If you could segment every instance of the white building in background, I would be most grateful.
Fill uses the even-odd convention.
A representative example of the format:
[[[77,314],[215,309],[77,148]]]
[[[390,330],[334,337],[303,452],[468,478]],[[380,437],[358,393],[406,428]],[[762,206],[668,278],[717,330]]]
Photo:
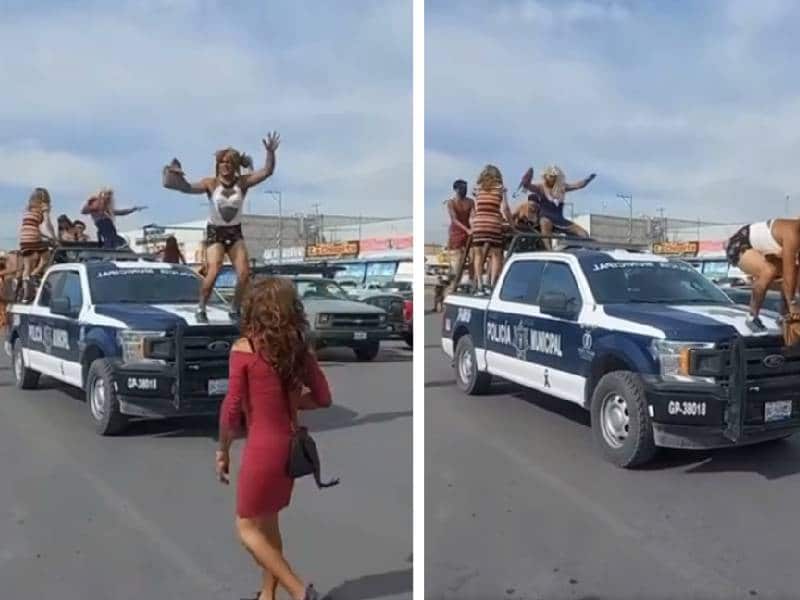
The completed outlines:
[[[390,257],[411,258],[413,254],[413,222],[411,218],[385,219],[331,215],[299,215],[279,217],[275,215],[244,215],[242,221],[244,237],[251,257],[266,262],[298,262],[306,259],[307,245],[325,243],[358,242],[359,258]],[[119,233],[135,251],[146,253],[155,253],[163,247],[164,240],[171,235],[175,237],[187,262],[200,262],[202,254],[202,245],[205,238],[206,220],[188,222],[135,229]]]

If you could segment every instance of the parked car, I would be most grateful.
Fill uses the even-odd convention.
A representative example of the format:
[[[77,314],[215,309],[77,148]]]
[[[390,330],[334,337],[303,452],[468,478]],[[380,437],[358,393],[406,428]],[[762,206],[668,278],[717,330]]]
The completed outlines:
[[[721,287],[722,290],[736,305],[749,306],[752,292],[752,288],[737,286],[735,287]],[[772,312],[780,314],[784,312],[783,307],[783,299],[781,293],[773,290],[769,290],[764,301],[763,308]]]
[[[387,314],[387,323],[391,331],[389,339],[403,339],[410,348],[412,346],[411,317],[413,311],[409,308],[413,301],[398,293],[376,290],[365,290],[357,297],[360,301],[385,310]]]

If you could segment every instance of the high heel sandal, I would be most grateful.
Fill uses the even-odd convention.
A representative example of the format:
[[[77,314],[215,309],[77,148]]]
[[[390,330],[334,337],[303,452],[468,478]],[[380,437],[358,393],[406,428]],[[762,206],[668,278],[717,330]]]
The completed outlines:
[[[314,589],[313,584],[309,584],[306,589],[305,593],[304,600],[321,600],[321,597],[318,592]]]

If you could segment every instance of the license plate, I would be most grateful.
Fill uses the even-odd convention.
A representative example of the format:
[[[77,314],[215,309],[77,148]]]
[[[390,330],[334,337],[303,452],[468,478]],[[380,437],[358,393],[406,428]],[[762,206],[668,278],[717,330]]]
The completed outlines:
[[[791,417],[792,407],[792,401],[774,401],[765,403],[765,422],[772,422],[787,419]]]
[[[227,393],[228,389],[228,379],[213,379],[208,381],[208,395],[222,395]]]
[[[365,331],[356,331],[353,335],[353,339],[356,340],[363,340],[367,339],[367,332]]]

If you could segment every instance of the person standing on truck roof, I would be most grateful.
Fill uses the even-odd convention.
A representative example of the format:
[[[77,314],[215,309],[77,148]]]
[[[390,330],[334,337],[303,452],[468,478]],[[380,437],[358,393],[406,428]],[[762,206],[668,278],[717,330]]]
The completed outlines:
[[[116,209],[114,205],[114,191],[110,188],[102,188],[98,193],[87,200],[82,209],[81,213],[91,215],[97,229],[98,240],[104,248],[112,249],[125,246],[126,242],[117,232],[115,224],[115,216],[126,216],[145,209],[145,206],[137,206],[127,209]]]
[[[567,183],[563,171],[553,164],[544,170],[542,181],[533,183],[534,168],[529,168],[523,176],[520,186],[529,191],[538,194],[540,199],[539,207],[539,224],[542,235],[549,236],[556,232],[566,233],[575,237],[588,238],[588,233],[577,224],[566,219],[563,214],[564,204],[567,192],[583,189],[597,176],[593,173],[579,182]],[[548,247],[552,247],[551,240],[547,239]]]
[[[501,172],[495,165],[487,165],[478,177],[475,193],[475,207],[472,228],[472,242],[476,248],[475,252],[473,272],[474,282],[476,291],[481,289],[483,282],[484,262],[489,260],[490,286],[494,286],[499,276],[502,267],[503,257],[504,237],[503,232],[504,222],[512,220]]]
[[[27,210],[23,215],[22,223],[19,232],[19,247],[23,265],[23,302],[32,302],[33,290],[31,280],[41,274],[46,265],[49,252],[49,245],[42,235],[41,226],[44,224],[51,239],[55,239],[56,235],[50,215],[51,205],[51,199],[48,191],[44,188],[35,188],[29,198]]]
[[[298,428],[297,411],[330,407],[331,393],[328,382],[310,348],[307,333],[309,325],[295,286],[287,278],[269,277],[250,286],[244,300],[241,326],[242,336],[234,345],[230,355],[229,389],[220,410],[219,449],[216,454],[216,473],[222,483],[229,484],[230,448],[234,439],[245,435],[246,441],[241,457],[236,503],[236,524],[239,537],[263,571],[262,587],[256,597],[265,600],[275,598],[278,585],[283,586],[294,600],[314,600],[320,597],[311,585],[307,585],[296,575],[284,556],[278,514],[290,504],[294,481],[287,471],[292,439]]]
[[[447,200],[447,207],[450,220],[448,243],[448,250],[452,280],[448,288],[448,292],[454,290],[460,282],[456,281],[455,278],[461,270],[463,262],[467,259],[466,252],[468,238],[471,234],[470,226],[475,207],[474,200],[467,196],[467,182],[460,179],[453,183],[454,196]]]
[[[197,314],[198,320],[207,320],[206,307],[226,255],[234,266],[237,276],[237,283],[232,309],[233,317],[237,316],[243,291],[249,281],[250,271],[249,258],[242,231],[241,221],[245,197],[249,189],[264,181],[274,173],[276,159],[276,151],[281,141],[276,131],[268,135],[262,142],[266,150],[266,160],[263,168],[247,173],[241,173],[242,168],[252,168],[252,158],[229,147],[216,152],[215,176],[191,183],[186,179],[179,161],[175,159],[163,169],[163,186],[189,194],[206,194],[209,204],[209,216],[206,231],[206,271],[200,293]]]
[[[765,328],[759,316],[767,291],[772,284],[782,278],[784,309],[788,308],[788,312],[793,320],[800,318],[800,310],[796,298],[796,291],[798,279],[798,252],[800,252],[800,219],[776,219],[751,224],[740,228],[727,242],[726,253],[729,263],[745,272],[753,278],[750,308],[750,319],[747,325],[756,332]]]

